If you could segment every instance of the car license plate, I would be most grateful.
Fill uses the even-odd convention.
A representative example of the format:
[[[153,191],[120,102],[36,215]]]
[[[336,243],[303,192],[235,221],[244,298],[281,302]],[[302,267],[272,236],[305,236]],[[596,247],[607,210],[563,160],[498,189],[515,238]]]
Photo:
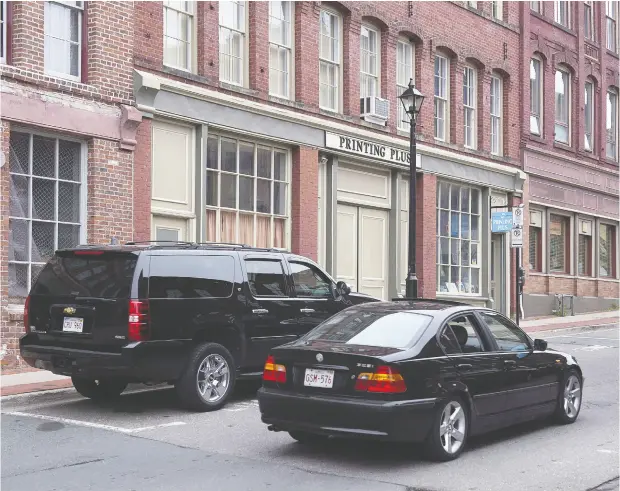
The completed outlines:
[[[63,323],[63,332],[68,332],[83,333],[83,328],[84,318],[65,317]]]
[[[326,370],[312,369],[308,368],[305,373],[304,384],[306,386],[312,387],[329,388],[333,387],[334,374],[334,370]]]

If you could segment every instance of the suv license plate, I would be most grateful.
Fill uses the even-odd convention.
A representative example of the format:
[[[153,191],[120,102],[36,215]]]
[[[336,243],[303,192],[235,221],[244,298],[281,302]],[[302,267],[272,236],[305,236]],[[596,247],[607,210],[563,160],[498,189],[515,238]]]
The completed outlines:
[[[66,317],[68,318],[64,318],[63,325],[63,332],[68,332],[83,333],[83,327],[84,319],[82,318]]]
[[[326,388],[333,388],[334,370],[324,370],[312,369],[308,368],[305,373],[304,386]]]

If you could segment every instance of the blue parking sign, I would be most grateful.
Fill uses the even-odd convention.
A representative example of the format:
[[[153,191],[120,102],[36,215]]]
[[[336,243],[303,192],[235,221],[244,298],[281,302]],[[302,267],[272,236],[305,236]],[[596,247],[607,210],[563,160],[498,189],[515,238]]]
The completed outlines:
[[[513,227],[513,212],[492,212],[491,217],[492,232],[495,233],[509,232]]]

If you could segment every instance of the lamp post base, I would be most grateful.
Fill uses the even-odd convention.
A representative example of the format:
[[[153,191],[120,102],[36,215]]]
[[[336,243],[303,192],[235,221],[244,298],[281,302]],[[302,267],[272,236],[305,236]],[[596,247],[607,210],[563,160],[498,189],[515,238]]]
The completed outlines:
[[[418,280],[416,274],[409,274],[406,279],[406,298],[411,299],[418,299]]]

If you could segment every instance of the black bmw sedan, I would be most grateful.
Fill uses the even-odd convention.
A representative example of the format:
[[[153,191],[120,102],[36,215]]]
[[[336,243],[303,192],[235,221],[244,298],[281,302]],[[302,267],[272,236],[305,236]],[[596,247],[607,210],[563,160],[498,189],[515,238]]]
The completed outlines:
[[[297,340],[273,349],[264,367],[263,385],[258,394],[262,420],[271,431],[286,431],[296,440],[303,443],[320,440],[329,436],[360,437],[397,441],[424,442],[431,458],[442,461],[454,459],[462,453],[470,436],[533,419],[552,416],[560,423],[573,423],[578,417],[582,399],[583,374],[574,356],[548,349],[545,341],[531,338],[507,318],[492,310],[438,300],[402,301],[363,304],[343,310]]]

